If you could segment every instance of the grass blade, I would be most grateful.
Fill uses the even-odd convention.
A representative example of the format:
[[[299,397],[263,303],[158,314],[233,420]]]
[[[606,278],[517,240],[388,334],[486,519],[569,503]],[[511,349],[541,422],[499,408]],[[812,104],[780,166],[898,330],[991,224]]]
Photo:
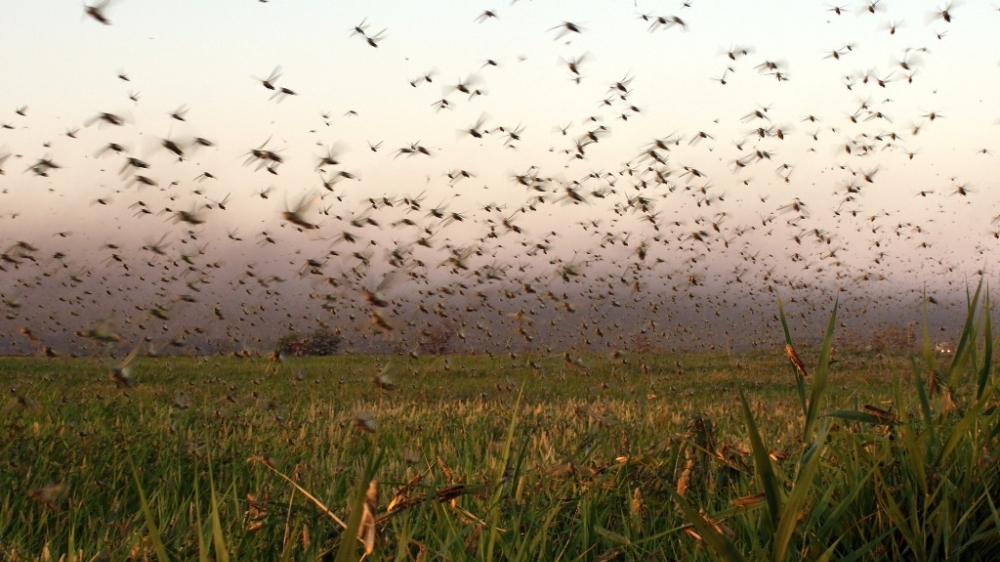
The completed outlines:
[[[210,489],[210,516],[212,527],[213,542],[215,558],[217,562],[229,562],[228,547],[227,547],[219,513],[219,506],[214,483],[214,477],[212,469],[211,457],[209,455],[208,460],[208,470]]]
[[[796,387],[804,416],[806,416],[808,411],[805,388],[802,374],[801,374],[794,364],[792,370],[793,376],[796,383]],[[790,349],[794,350],[791,334],[787,322],[782,301],[779,297],[778,301],[779,319],[783,330],[786,346],[786,350]]]
[[[984,352],[983,363],[980,367],[977,377],[977,399],[982,396],[988,382],[992,367],[992,354],[994,342],[993,341],[991,317],[992,313],[988,289],[984,299],[984,311],[985,315],[984,326]]]
[[[930,404],[930,399],[927,393],[926,388],[915,361],[911,358],[914,385],[918,398],[925,428],[929,432],[932,445],[936,451],[940,441],[937,424],[935,424]]]
[[[503,474],[494,491],[491,503],[491,511],[489,525],[489,536],[486,548],[486,560],[493,560],[493,555],[499,530],[499,511],[498,507],[505,483],[504,479],[509,475]],[[525,384],[521,383],[518,396],[513,409],[502,456],[502,465],[506,474],[510,459],[510,455],[516,426],[518,410],[523,396]]]
[[[820,351],[818,364],[813,377],[803,431],[803,443],[811,439],[812,428],[817,418],[821,406],[822,398],[827,386],[828,381],[830,356],[839,302],[839,296],[834,304],[832,312]]]
[[[287,476],[272,466],[262,458],[258,457],[252,457],[247,461],[257,461],[289,483],[298,491],[311,501],[324,513],[328,516],[342,528],[346,529],[347,524],[337,516],[318,499]]]
[[[817,435],[807,462],[800,471],[795,484],[782,511],[781,518],[777,526],[774,539],[772,560],[782,561],[788,557],[790,543],[798,521],[801,510],[813,489],[813,482],[819,469],[823,450],[830,425],[825,425],[822,431]]]
[[[168,562],[169,558],[151,511],[144,491],[140,482],[139,476],[131,457],[128,457],[132,472],[139,496],[141,508],[144,516],[148,533],[155,553],[160,562]]]
[[[777,522],[781,520],[781,489],[772,467],[768,450],[761,438],[748,403],[741,388],[739,393],[747,425],[747,429],[751,442],[752,452],[754,457],[757,479],[767,501],[769,517],[769,524],[771,531],[775,529]]]
[[[934,385],[933,377],[936,376],[936,369],[934,347],[931,342],[929,332],[928,312],[927,308],[929,300],[926,294],[926,289],[925,287],[922,306],[922,351],[925,363],[928,370],[928,385]]]
[[[971,356],[969,346],[973,344],[976,336],[975,317],[977,304],[982,286],[982,280],[980,280],[974,295],[968,299],[966,319],[957,345],[954,351],[952,363],[949,369],[948,384],[950,389],[955,389],[961,384],[967,362]]]
[[[370,484],[375,477],[383,459],[383,454],[379,451],[360,474],[355,486],[355,493],[350,504],[350,516],[343,532],[335,562],[352,562],[358,559],[358,532],[361,527],[365,512],[365,504]]]
[[[197,527],[198,545],[198,550],[199,562],[209,562],[209,553],[203,530],[203,523],[201,514],[200,497],[200,491],[198,481],[197,470],[193,480],[194,497],[193,501],[195,509],[195,518]]]

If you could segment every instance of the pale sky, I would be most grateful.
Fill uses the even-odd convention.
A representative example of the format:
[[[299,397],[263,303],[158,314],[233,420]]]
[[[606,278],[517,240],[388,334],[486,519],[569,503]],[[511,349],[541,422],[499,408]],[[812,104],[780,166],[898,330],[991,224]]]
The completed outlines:
[[[1000,48],[994,38],[1000,11],[990,2],[875,2],[769,2],[751,9],[743,2],[614,2],[521,0],[516,2],[114,1],[97,11],[110,26],[87,14],[78,2],[17,0],[0,21],[0,44],[7,55],[0,97],[0,234],[5,333],[22,328],[56,342],[104,318],[128,338],[191,338],[194,325],[215,340],[269,341],[259,327],[280,316],[283,328],[309,330],[319,322],[344,328],[361,347],[375,312],[389,318],[397,348],[418,346],[420,326],[443,322],[444,316],[413,311],[439,305],[472,341],[519,339],[514,313],[557,314],[557,326],[654,325],[664,334],[690,313],[711,330],[714,312],[734,314],[727,326],[765,337],[742,310],[773,314],[776,293],[824,311],[839,288],[859,319],[871,305],[890,321],[897,305],[910,321],[924,285],[955,299],[984,272],[992,278],[1000,209],[995,191],[1000,111]],[[617,345],[603,335],[554,335],[532,324],[531,336],[562,345]],[[393,270],[384,292],[395,302],[384,310],[363,299]],[[487,295],[490,310],[463,311],[458,292]],[[282,216],[302,200],[304,229]],[[149,168],[129,168],[113,142]],[[250,154],[255,149],[281,159],[266,165]],[[119,127],[98,118],[104,112],[123,119]],[[280,67],[271,91],[261,83]],[[336,298],[337,312],[319,308]],[[567,268],[585,275],[563,279]],[[169,308],[170,321],[152,313]]]

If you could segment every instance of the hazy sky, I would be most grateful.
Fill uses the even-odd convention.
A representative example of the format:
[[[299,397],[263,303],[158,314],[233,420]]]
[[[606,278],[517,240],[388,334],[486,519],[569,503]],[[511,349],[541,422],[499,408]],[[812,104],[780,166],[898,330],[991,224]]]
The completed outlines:
[[[744,1],[616,2],[521,0],[516,2],[114,1],[97,11],[110,26],[87,14],[79,2],[18,0],[5,7],[0,43],[7,55],[0,97],[0,245],[6,331],[26,327],[37,335],[73,332],[104,317],[138,337],[149,336],[151,310],[183,310],[154,333],[177,336],[182,316],[192,325],[224,322],[234,334],[254,334],[252,317],[284,311],[287,325],[317,321],[357,328],[381,308],[363,300],[393,268],[401,270],[383,288],[406,304],[386,311],[400,331],[433,321],[402,312],[454,294],[423,295],[433,288],[509,295],[491,311],[455,315],[484,333],[488,317],[515,329],[509,314],[539,305],[537,292],[570,293],[589,316],[568,323],[601,324],[619,306],[636,322],[666,323],[656,303],[680,294],[714,312],[748,300],[773,309],[775,287],[786,298],[819,293],[824,307],[838,287],[866,310],[865,298],[951,284],[950,293],[992,270],[1000,210],[995,191],[1000,110],[1000,49],[995,39],[1000,10],[988,2],[767,2],[749,9]],[[564,275],[568,269],[589,275],[590,289],[620,284],[599,300]],[[350,312],[335,314],[316,305],[337,297]],[[304,200],[297,226],[286,214]],[[123,119],[119,126],[98,118],[103,112]],[[128,154],[149,167],[128,167]],[[271,91],[262,83],[279,69]]]

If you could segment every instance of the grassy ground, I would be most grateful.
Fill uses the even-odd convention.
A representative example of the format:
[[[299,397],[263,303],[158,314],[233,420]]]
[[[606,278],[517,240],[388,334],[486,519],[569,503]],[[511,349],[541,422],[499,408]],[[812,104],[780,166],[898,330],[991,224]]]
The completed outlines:
[[[0,359],[0,379],[10,390],[0,401],[0,560],[331,559],[428,559],[618,560],[650,559],[976,559],[1000,544],[998,429],[989,322],[973,321],[965,328],[969,344],[950,357],[891,355],[837,352],[829,364],[827,346],[799,350],[807,376],[793,368],[784,350],[748,354],[535,356],[343,357],[269,361],[263,358]]]

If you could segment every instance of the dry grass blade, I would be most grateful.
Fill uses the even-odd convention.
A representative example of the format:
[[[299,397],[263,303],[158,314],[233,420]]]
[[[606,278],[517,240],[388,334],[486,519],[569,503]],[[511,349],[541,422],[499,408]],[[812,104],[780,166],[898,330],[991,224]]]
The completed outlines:
[[[397,506],[402,506],[408,502],[409,493],[423,478],[426,472],[421,472],[415,476],[396,492],[394,496],[387,506],[386,513],[393,512]]]
[[[451,485],[423,496],[415,497],[406,495],[410,488],[409,484],[396,494],[386,511],[377,517],[377,523],[380,524],[404,510],[428,501],[435,500],[441,503],[447,502],[464,495],[478,495],[486,491],[486,486],[468,486],[464,484]],[[415,483],[417,478],[410,482]],[[473,518],[478,522],[478,518]]]
[[[347,528],[347,525],[319,500],[287,476],[276,469],[266,462],[264,458],[260,457],[251,457],[247,462],[258,462],[260,463],[286,481],[311,501],[323,512],[336,522],[342,528]]]
[[[378,500],[379,484],[377,480],[372,480],[369,484],[366,492],[361,521],[357,536],[364,546],[366,556],[371,554],[374,550],[374,546],[376,535],[376,515],[378,507]]]

